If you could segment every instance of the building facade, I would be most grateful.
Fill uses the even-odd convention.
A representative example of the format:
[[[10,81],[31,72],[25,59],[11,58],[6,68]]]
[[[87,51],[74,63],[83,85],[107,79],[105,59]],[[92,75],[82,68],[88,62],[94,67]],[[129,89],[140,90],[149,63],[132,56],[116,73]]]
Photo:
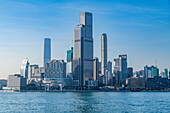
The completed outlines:
[[[120,80],[122,84],[123,82],[123,85],[127,77],[127,55],[119,55],[119,62],[120,76]]]
[[[28,68],[30,64],[28,59],[23,59],[23,60],[20,71],[21,76],[22,76],[27,79],[28,79]]]
[[[36,75],[35,74],[35,69],[38,69],[40,67],[37,65],[29,65],[28,70],[28,80],[31,80],[32,76]]]
[[[39,67],[35,69],[35,72],[32,76],[30,80],[32,81],[33,80],[37,82],[39,82],[43,80],[44,80],[45,72],[45,68],[43,67]]]
[[[77,25],[74,30],[73,48],[73,80],[76,81],[77,86],[81,87],[85,87],[88,80],[92,78],[93,76],[93,38],[92,33],[93,35],[92,28],[92,13],[87,12],[84,12],[80,13],[80,25]]]
[[[101,74],[105,76],[106,75],[107,65],[107,36],[104,32],[101,37]]]
[[[25,78],[22,76],[18,74],[14,74],[16,75],[9,75],[8,78],[7,83],[7,87],[14,90],[25,90],[26,88],[26,78]]]
[[[119,58],[115,58],[117,59],[114,59],[113,66],[113,73],[116,73],[120,71],[120,67],[119,63],[120,65]]]
[[[51,39],[49,38],[45,38],[44,41],[44,62],[43,63],[45,68],[46,63],[51,60]]]
[[[133,68],[132,67],[128,67],[127,70],[127,76],[128,78],[133,77]]]
[[[71,47],[71,49],[67,51],[67,62],[66,75],[68,77],[73,78],[73,47]]]
[[[64,60],[53,60],[49,61],[47,64],[46,62],[45,71],[45,75],[44,79],[47,80],[55,80],[57,78],[65,78],[66,76],[66,62],[65,64]]]
[[[165,75],[164,73],[164,78],[168,78],[168,69],[166,69],[168,68],[164,69]]]
[[[110,73],[111,76],[112,74],[112,62],[110,61],[108,61],[107,65],[107,69]]]
[[[150,78],[159,77],[159,69],[156,67],[152,66],[148,67],[147,64],[144,68],[144,78],[147,78],[145,79]]]
[[[96,57],[94,57],[93,60],[94,60],[93,63],[93,80],[98,80],[99,76],[99,59]]]

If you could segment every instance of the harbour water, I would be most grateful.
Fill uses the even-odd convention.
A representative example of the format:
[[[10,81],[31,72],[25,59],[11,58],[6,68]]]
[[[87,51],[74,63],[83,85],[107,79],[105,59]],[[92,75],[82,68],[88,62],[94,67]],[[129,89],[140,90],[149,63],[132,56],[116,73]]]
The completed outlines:
[[[23,112],[30,113],[34,112],[45,113],[74,112],[82,112],[97,113],[101,112],[108,113],[114,112],[121,113],[128,112],[132,113],[145,112],[170,112],[170,92],[82,92],[84,93],[78,92],[10,92],[0,92],[0,112]]]

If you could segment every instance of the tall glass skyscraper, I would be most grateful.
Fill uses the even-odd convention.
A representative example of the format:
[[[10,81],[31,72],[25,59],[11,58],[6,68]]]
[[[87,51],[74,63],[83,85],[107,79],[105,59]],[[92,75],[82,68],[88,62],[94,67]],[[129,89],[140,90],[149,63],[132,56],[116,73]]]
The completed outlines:
[[[107,64],[107,36],[104,32],[101,37],[101,74],[105,77],[106,77],[105,74],[106,76]]]
[[[73,49],[73,78],[76,82],[77,80],[77,84],[79,87],[83,87],[86,86],[87,81],[93,77],[93,47],[92,24],[92,13],[87,12],[83,12],[81,13],[80,14],[80,25],[76,26],[74,30]]]
[[[164,69],[165,74],[164,75],[165,78],[168,78],[168,69]]]
[[[44,41],[44,68],[46,64],[46,63],[51,60],[51,39],[49,38],[45,38]]]
[[[119,59],[120,73],[120,79],[121,83],[125,83],[125,79],[127,78],[127,55],[119,55]]]

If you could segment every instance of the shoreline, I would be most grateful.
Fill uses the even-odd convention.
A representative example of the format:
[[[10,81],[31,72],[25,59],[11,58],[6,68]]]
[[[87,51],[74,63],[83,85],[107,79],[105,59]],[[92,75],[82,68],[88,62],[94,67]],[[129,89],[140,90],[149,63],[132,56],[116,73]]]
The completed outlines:
[[[61,90],[51,91],[37,90],[0,90],[0,92],[81,92],[79,93],[83,92],[81,93],[86,92],[84,93],[89,92],[170,92],[170,91],[162,90],[151,90],[147,91],[145,90],[141,91],[137,91],[125,90],[120,91],[114,90],[109,91],[99,90]]]

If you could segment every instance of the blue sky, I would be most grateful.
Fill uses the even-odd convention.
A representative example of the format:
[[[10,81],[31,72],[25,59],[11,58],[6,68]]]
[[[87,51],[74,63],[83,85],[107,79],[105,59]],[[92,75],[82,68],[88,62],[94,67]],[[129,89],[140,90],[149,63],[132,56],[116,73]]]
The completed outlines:
[[[19,73],[20,66],[23,58],[29,58],[31,64],[38,64],[42,67],[43,43],[43,39],[49,36],[52,40],[52,59],[66,59],[66,52],[72,45],[74,27],[79,23],[79,13],[85,11],[93,12],[93,20],[94,56],[100,57],[100,49],[101,33],[107,33],[108,37],[108,59],[112,61],[120,54],[128,54],[128,66],[134,67],[134,70],[141,70],[146,65],[155,65],[155,59],[157,59],[157,64],[161,71],[165,68],[170,69],[170,30],[170,0],[97,0],[28,0],[0,0],[0,78],[6,78],[10,74]]]

